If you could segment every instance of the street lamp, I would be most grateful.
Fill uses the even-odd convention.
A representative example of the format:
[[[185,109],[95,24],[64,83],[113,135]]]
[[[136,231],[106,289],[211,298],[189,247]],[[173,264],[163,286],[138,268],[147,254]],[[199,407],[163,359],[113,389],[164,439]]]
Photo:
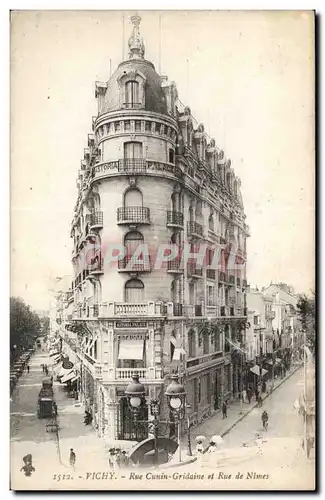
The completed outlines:
[[[180,430],[181,430],[180,421],[184,418],[185,402],[186,395],[184,386],[178,382],[178,375],[173,375],[171,383],[167,387],[165,394],[167,398],[167,402],[177,424],[177,435],[179,451],[179,462],[181,462],[181,453]]]
[[[139,420],[140,411],[145,405],[145,387],[139,380],[139,374],[135,372],[132,380],[127,387],[125,394],[127,397],[129,407],[136,420],[136,424],[148,424],[149,429],[154,435],[154,462],[156,466],[158,463],[158,430],[159,424],[165,424],[169,425],[175,422],[167,421],[162,421],[159,419],[160,411],[160,404],[158,400],[154,399],[149,402],[150,412],[153,418],[150,420]],[[185,402],[186,393],[184,388],[178,381],[177,375],[172,375],[172,381],[167,388],[165,393],[169,407],[174,415],[175,420],[178,424],[178,440],[179,450],[180,450],[180,427],[179,423],[180,419],[184,418]],[[180,461],[181,459],[181,450],[179,452]]]

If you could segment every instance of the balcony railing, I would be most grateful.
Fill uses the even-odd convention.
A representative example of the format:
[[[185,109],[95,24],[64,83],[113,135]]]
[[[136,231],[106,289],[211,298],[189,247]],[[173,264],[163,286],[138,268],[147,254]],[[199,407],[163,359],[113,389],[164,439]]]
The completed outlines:
[[[118,224],[150,224],[150,212],[149,208],[140,206],[131,206],[129,207],[121,207],[117,209],[117,220]]]
[[[203,235],[203,226],[200,224],[194,221],[188,221],[187,226],[187,231],[190,236],[198,237],[202,237]]]
[[[217,312],[217,307],[213,305],[207,305],[205,309],[207,317],[208,316],[216,316]]]
[[[142,103],[139,103],[130,102],[126,103],[123,103],[123,107],[129,109],[140,109],[142,107]]]
[[[207,269],[207,278],[210,279],[215,280],[216,274],[215,270],[213,269]]]
[[[90,228],[99,228],[103,227],[103,213],[102,211],[98,211],[91,214],[90,213],[90,218],[89,222]]]
[[[203,269],[201,268],[196,267],[196,265],[194,264],[189,264],[187,268],[188,272],[188,276],[191,277],[196,277],[201,278],[203,275]]]
[[[145,368],[116,368],[115,371],[117,380],[121,379],[124,380],[131,380],[135,373],[139,373],[139,378],[146,378],[147,374],[147,369]]]
[[[176,316],[182,316],[183,314],[183,305],[179,303],[174,303],[173,306],[173,315]]]
[[[167,211],[167,224],[165,224],[169,227],[178,227],[183,228],[184,224],[184,216],[181,212],[173,211]]]
[[[184,271],[181,259],[175,259],[171,261],[168,261],[167,264],[167,271],[173,273],[183,273]]]
[[[138,259],[144,261],[140,263],[137,263],[137,259],[132,257],[134,256],[132,254],[131,256],[127,256],[122,259],[118,261],[118,270],[122,272],[149,272],[151,271],[151,267],[150,258],[146,256],[142,259]]]
[[[100,307],[100,317],[128,317],[151,316],[165,316],[167,313],[167,309],[165,304],[161,302],[133,303],[129,303],[110,302],[106,303],[102,303]]]
[[[88,263],[88,268],[87,273],[90,274],[94,275],[95,274],[101,274],[104,272],[103,265],[103,259],[98,257],[95,257],[91,259],[89,265]]]
[[[147,171],[146,160],[145,160],[141,158],[132,158],[128,159],[122,159],[118,161],[118,172],[131,174],[146,173]]]

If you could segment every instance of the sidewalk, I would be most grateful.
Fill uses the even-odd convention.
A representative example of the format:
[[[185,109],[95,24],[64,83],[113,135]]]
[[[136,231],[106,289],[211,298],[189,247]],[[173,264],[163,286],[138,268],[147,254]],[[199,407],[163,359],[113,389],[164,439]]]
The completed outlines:
[[[253,397],[251,404],[245,402],[241,403],[237,401],[233,403],[228,407],[227,418],[223,419],[221,410],[212,417],[190,429],[192,453],[195,453],[196,444],[195,440],[196,436],[202,435],[206,437],[207,441],[214,435],[224,436],[230,432],[232,428],[236,425],[252,411],[258,405]],[[300,364],[293,367],[284,379],[275,379],[273,392],[274,391],[293,375],[302,365]],[[181,441],[181,445],[184,452],[188,454],[188,436],[183,434]],[[270,393],[266,393],[263,397],[263,401],[269,397]],[[208,441],[204,444],[208,445]]]

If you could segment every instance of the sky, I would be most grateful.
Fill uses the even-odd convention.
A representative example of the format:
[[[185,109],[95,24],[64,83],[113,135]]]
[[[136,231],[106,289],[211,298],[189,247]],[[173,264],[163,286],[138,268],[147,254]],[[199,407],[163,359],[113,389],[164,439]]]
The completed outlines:
[[[248,283],[260,286],[279,281],[292,285],[296,292],[307,292],[314,287],[314,188],[314,47],[312,15],[305,12],[235,11],[142,11],[140,31],[145,42],[146,58],[154,63],[157,71],[176,83],[181,102],[190,106],[193,115],[231,160],[236,175],[240,177],[245,210],[251,234],[247,244],[248,256],[247,271]],[[20,296],[35,309],[47,309],[49,302],[48,291],[57,276],[72,274],[70,227],[77,194],[76,177],[91,128],[91,120],[98,110],[94,93],[95,81],[106,81],[122,59],[127,59],[127,40],[131,33],[130,12],[124,12],[124,37],[123,32],[123,12],[114,11],[21,11],[12,13],[11,24],[11,295]],[[159,37],[159,16],[161,16],[161,33]]]

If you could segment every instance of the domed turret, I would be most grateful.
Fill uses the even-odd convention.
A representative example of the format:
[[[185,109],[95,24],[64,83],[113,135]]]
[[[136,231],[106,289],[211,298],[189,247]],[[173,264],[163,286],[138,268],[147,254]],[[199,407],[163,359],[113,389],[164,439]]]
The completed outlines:
[[[139,27],[141,19],[139,15],[131,16],[131,21],[133,25],[133,30],[128,42],[129,48],[129,60],[121,62],[117,69],[113,74],[108,82],[105,94],[99,112],[101,114],[121,109],[142,109],[168,115],[165,93],[161,86],[161,79],[152,63],[144,59],[145,48],[144,43],[140,35]]]

